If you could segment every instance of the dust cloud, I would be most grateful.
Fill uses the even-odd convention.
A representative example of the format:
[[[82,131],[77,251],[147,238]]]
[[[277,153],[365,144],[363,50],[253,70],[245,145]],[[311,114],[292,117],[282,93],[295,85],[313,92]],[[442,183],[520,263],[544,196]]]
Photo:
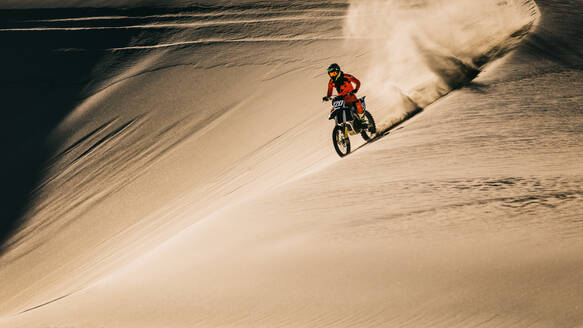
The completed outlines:
[[[371,96],[383,99],[384,107],[394,111],[383,115],[389,117],[402,116],[418,107],[423,108],[448,92],[467,83],[477,76],[486,64],[506,53],[517,45],[536,24],[540,15],[535,3],[529,0],[482,0],[476,1],[454,0],[429,0],[407,1],[403,0],[371,1],[353,0],[348,10],[343,32],[349,42],[368,49],[372,53],[367,64],[365,79],[368,85],[373,86],[368,91]]]

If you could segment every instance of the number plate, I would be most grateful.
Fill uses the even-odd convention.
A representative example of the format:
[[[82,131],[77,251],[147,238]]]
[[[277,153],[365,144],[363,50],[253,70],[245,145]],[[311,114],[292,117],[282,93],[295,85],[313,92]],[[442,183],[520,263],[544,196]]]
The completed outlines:
[[[337,109],[337,108],[341,108],[344,104],[344,100],[337,100],[332,102],[333,107]]]

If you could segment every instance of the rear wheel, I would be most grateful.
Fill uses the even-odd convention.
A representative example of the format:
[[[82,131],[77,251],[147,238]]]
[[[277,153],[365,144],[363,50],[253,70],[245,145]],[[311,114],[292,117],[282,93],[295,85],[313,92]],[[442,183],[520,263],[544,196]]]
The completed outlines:
[[[365,112],[365,116],[367,125],[367,128],[362,130],[361,133],[362,138],[366,141],[368,141],[373,138],[373,136],[376,132],[376,127],[374,119],[370,113],[369,112]]]
[[[335,149],[339,156],[342,157],[346,156],[350,151],[350,141],[347,135],[345,138],[344,128],[340,126],[335,126],[332,132],[332,141]]]

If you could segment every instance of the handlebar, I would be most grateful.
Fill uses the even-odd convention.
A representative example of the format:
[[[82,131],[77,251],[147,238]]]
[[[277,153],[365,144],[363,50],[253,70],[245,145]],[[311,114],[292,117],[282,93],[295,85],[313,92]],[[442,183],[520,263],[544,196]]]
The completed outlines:
[[[356,95],[357,92],[353,91],[350,92],[344,95],[337,95],[333,97],[324,97],[322,98],[323,102],[329,101],[331,100],[335,100],[341,98],[343,99],[345,96],[350,95]]]
[[[337,95],[333,97],[324,97],[322,98],[323,102],[326,102],[332,100],[332,101],[337,100],[344,99],[345,95]]]

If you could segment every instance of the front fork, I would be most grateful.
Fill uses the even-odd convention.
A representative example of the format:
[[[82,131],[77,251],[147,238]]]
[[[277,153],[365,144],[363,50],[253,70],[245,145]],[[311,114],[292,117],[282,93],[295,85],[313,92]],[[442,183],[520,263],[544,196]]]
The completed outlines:
[[[342,114],[342,123],[341,125],[343,126],[344,134],[343,139],[348,139],[349,133],[348,126],[346,122],[346,111],[343,111]],[[335,120],[337,125],[340,125],[338,121],[338,117],[337,115]]]
[[[348,138],[348,128],[346,122],[346,111],[343,110],[343,119],[344,133],[344,137],[345,139]]]

